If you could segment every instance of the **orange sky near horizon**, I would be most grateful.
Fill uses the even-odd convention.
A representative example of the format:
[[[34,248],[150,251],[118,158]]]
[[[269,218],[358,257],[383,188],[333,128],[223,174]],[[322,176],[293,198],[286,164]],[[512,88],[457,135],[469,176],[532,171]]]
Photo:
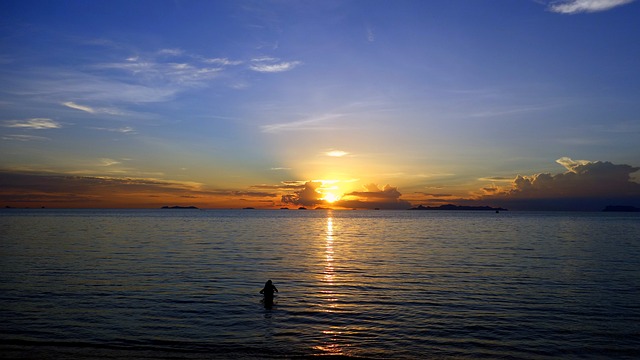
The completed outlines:
[[[30,208],[156,208],[164,206],[195,206],[201,208],[240,208],[251,207],[261,209],[295,208],[304,206],[310,208],[359,209],[407,209],[418,205],[435,206],[451,203],[460,205],[489,206],[519,209],[548,209],[598,210],[607,205],[636,205],[640,197],[640,185],[633,177],[640,168],[606,162],[592,162],[584,160],[574,160],[565,157],[555,161],[565,168],[565,172],[553,174],[545,173],[521,176],[511,179],[501,177],[478,179],[478,183],[487,185],[481,188],[470,189],[460,188],[460,193],[442,191],[426,192],[420,191],[404,192],[398,187],[370,183],[363,185],[360,179],[336,180],[289,181],[272,184],[253,185],[243,189],[215,189],[202,183],[153,179],[32,173],[0,172],[0,199],[3,207]]]

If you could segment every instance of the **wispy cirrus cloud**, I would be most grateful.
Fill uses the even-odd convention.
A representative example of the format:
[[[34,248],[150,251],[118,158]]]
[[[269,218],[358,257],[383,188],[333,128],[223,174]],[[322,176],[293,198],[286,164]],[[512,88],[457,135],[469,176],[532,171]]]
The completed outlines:
[[[211,64],[215,64],[223,66],[232,66],[239,65],[243,63],[243,61],[239,60],[230,60],[227,58],[207,58],[199,57],[199,59],[205,63]]]
[[[50,138],[39,136],[28,135],[18,134],[9,134],[7,135],[2,136],[2,140],[17,141],[25,142],[32,141],[41,141],[50,140]]]
[[[178,56],[183,54],[185,52],[181,49],[177,48],[172,48],[174,49],[162,49],[158,51],[158,54],[163,55],[174,56]]]
[[[493,176],[489,177],[482,177],[477,180],[482,181],[502,182],[511,182],[513,181],[513,177]]]
[[[114,165],[121,164],[121,162],[113,159],[107,158],[100,158],[99,161],[98,165],[101,166],[105,166],[105,167]]]
[[[172,99],[184,89],[174,84],[147,84],[135,79],[123,79],[71,70],[62,70],[54,68],[41,68],[39,69],[31,69],[29,77],[21,80],[19,86],[6,92],[12,95],[27,99],[30,101],[61,104],[69,101],[65,99],[75,99],[80,102],[96,104],[138,104],[164,102]],[[95,110],[107,110],[116,115],[119,111],[112,108],[89,106]]]
[[[636,1],[634,0],[562,0],[552,2],[549,7],[550,11],[558,13],[568,14],[583,13],[590,13],[604,11]]]
[[[75,69],[51,67],[35,67],[24,73],[17,72],[14,78],[5,79],[16,85],[8,89],[6,93],[31,101],[61,104],[69,108],[93,114],[101,114],[125,116],[136,114],[123,110],[127,105],[164,102],[172,100],[179,94],[192,89],[208,86],[226,70],[243,62],[225,58],[213,58],[187,53],[179,49],[164,49],[153,52],[134,52],[123,46],[114,50],[120,52],[127,51],[118,60],[105,62],[103,58],[87,59],[82,66]]]
[[[298,190],[304,188],[306,181],[282,181],[281,183],[276,185],[270,184],[264,184],[254,185],[250,186],[250,189],[265,190],[272,190],[270,191],[281,190],[285,191]]]
[[[374,28],[370,26],[367,26],[366,28],[367,42],[371,43],[375,42],[375,35]]]
[[[251,64],[249,68],[254,71],[264,73],[275,73],[288,71],[293,69],[302,63],[299,61],[286,61],[282,62],[279,58],[264,57],[256,58],[251,60]]]
[[[125,127],[115,128],[103,128],[95,127],[91,129],[103,131],[116,132],[126,134],[136,134],[136,130],[133,128],[129,126],[123,126]]]
[[[35,129],[36,130],[50,129],[61,128],[61,124],[51,119],[47,118],[30,118],[32,119],[20,120],[8,120],[4,121],[4,127],[13,128]]]
[[[60,103],[64,106],[73,109],[82,111],[93,114],[121,115],[131,115],[131,113],[115,108],[111,107],[104,107],[96,108],[91,106],[78,104],[71,101]]]
[[[323,129],[319,124],[333,120],[345,116],[342,114],[327,114],[317,117],[315,117],[302,120],[285,123],[281,123],[264,125],[261,128],[262,132],[269,133],[277,133],[291,131],[316,130]]]
[[[80,105],[70,101],[68,102],[63,102],[62,105],[74,109],[87,112],[92,114],[96,113],[96,110],[88,106]]]
[[[294,61],[292,62],[285,62],[274,64],[254,64],[250,66],[251,70],[258,72],[267,73],[275,73],[287,71],[291,70],[301,63],[298,61]]]
[[[242,90],[250,86],[243,77],[233,78],[233,74],[256,71],[267,73],[288,71],[301,63],[296,61],[284,62],[272,57],[237,59],[225,57],[205,56],[176,48],[163,48],[150,51],[141,51],[129,45],[100,40],[91,43],[92,45],[108,48],[109,52],[107,56],[93,57],[82,57],[82,66],[70,67],[46,65],[33,67],[4,74],[3,81],[7,85],[4,92],[13,98],[13,103],[22,104],[23,108],[55,104],[71,109],[94,115],[107,115],[125,117],[148,117],[153,114],[140,113],[139,109],[150,103],[163,103],[174,100],[183,93],[211,86],[224,74],[226,81],[220,84]],[[232,68],[247,63],[253,67]]]
[[[349,155],[349,153],[341,150],[331,150],[324,153],[326,156],[333,157],[343,157],[347,155]]]
[[[138,57],[134,58],[129,58],[125,61],[119,62],[105,63],[94,65],[94,68],[101,70],[120,70],[126,72],[139,82],[153,86],[173,84],[189,86],[200,85],[218,76],[223,69],[220,67],[208,67],[186,62],[159,62],[152,59],[142,59]]]
[[[477,111],[469,114],[468,116],[482,118],[504,116],[514,115],[542,111],[552,109],[558,107],[557,105],[553,104],[547,105],[537,105],[527,106],[507,107],[503,107],[489,108],[485,110],[481,111]]]

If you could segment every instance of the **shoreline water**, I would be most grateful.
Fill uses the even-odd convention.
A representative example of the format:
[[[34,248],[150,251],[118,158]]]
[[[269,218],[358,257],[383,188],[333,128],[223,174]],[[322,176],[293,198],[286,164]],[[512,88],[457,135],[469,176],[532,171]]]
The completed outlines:
[[[2,270],[0,278],[0,357],[5,358],[201,358],[300,358],[326,356],[381,359],[456,358],[633,358],[640,354],[640,307],[635,303],[640,294],[640,217],[636,214],[605,213],[439,212],[391,211],[177,211],[157,210],[42,210],[10,212],[0,216]],[[258,292],[266,279],[273,279],[280,292],[273,310],[263,308]]]

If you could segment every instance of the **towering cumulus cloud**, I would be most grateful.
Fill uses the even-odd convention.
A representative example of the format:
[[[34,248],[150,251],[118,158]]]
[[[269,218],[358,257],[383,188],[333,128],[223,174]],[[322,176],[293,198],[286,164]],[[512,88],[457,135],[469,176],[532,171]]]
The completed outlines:
[[[565,173],[556,174],[542,173],[529,176],[518,175],[514,180],[510,189],[501,189],[491,188],[491,194],[485,195],[482,199],[495,201],[506,206],[547,210],[597,210],[607,205],[620,204],[636,205],[640,203],[640,185],[632,180],[631,175],[639,170],[640,168],[624,164],[614,164],[610,162],[579,160],[572,160],[566,156],[555,161],[567,169]]]
[[[318,190],[322,184],[321,182],[307,181],[302,189],[296,191],[292,194],[283,195],[281,199],[284,204],[289,204],[309,206],[318,205],[324,203],[321,199],[322,195]]]
[[[409,202],[400,199],[402,194],[394,187],[387,185],[381,189],[375,183],[364,186],[363,191],[356,191],[348,193],[342,195],[342,199],[333,203],[332,206],[337,206],[347,208],[370,209],[378,208],[383,209],[406,209],[412,207]],[[283,195],[281,200],[285,204],[301,205],[306,206],[327,205],[320,190],[321,182],[308,181],[301,189],[295,191],[291,194]]]
[[[337,205],[348,208],[364,208],[371,209],[375,208],[386,209],[407,209],[411,207],[411,205],[408,201],[402,200],[400,198],[402,194],[396,188],[389,185],[388,184],[381,189],[374,183],[364,186],[364,191],[357,191],[345,194],[341,201],[337,202]]]

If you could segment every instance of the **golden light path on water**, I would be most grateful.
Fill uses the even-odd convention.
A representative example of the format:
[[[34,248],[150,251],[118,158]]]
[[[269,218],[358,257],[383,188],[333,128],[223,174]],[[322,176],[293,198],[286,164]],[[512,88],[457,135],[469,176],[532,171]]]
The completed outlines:
[[[326,240],[325,246],[326,264],[324,270],[324,276],[323,281],[328,285],[334,285],[335,271],[333,266],[334,258],[334,249],[333,245],[334,241],[333,222],[333,219],[330,215],[327,219],[327,223]],[[333,290],[326,290],[324,294],[333,295]],[[334,301],[337,299],[330,297],[327,299],[330,301]],[[330,304],[330,307],[335,307],[335,304]]]
[[[334,265],[335,258],[334,257],[334,228],[332,212],[330,210],[327,215],[326,232],[324,248],[324,257],[325,261],[324,268],[321,280],[324,286],[322,292],[323,296],[322,311],[328,313],[334,313],[337,309],[337,295],[332,288],[336,285],[336,277]],[[335,355],[344,355],[344,351],[337,338],[342,332],[339,327],[331,326],[321,332],[327,338],[322,344],[314,347],[315,349]]]

